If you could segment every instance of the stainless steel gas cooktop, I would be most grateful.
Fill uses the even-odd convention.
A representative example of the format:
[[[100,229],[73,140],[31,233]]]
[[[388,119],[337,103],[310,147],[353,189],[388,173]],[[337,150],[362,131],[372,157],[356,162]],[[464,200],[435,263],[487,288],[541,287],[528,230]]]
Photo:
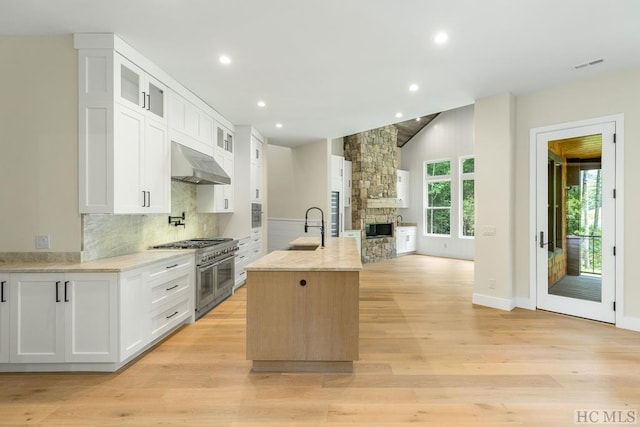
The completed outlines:
[[[191,239],[167,243],[159,245],[153,246],[152,245],[152,249],[198,249],[205,248],[218,245],[224,243],[229,242],[233,240],[232,238],[197,238],[195,239]]]

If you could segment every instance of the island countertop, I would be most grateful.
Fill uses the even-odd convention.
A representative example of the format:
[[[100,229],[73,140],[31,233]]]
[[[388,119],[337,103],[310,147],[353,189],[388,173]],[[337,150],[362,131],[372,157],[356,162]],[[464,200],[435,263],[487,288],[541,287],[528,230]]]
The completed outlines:
[[[308,249],[298,249],[273,251],[256,261],[247,265],[246,271],[362,271],[362,266],[355,239],[348,237],[331,237],[326,239],[324,248],[320,246],[321,241],[320,237],[303,237],[290,242],[291,248],[306,248]],[[308,248],[318,245],[315,250],[309,250]]]

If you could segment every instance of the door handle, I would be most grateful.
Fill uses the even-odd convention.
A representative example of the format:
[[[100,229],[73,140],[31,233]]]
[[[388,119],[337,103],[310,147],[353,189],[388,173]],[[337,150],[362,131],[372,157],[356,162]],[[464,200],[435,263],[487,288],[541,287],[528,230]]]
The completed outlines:
[[[56,289],[56,303],[61,302],[59,296],[59,286],[61,282],[60,281],[56,281],[55,283]]]
[[[147,97],[146,92],[143,91],[142,93],[143,97],[143,103],[142,108],[145,109],[147,108],[146,103]]]
[[[0,302],[4,303],[6,300],[4,294],[4,289],[6,282],[7,281],[2,281],[0,284]]]
[[[64,300],[65,302],[69,302],[68,295],[68,289],[69,281],[65,281],[64,286]]]
[[[540,248],[544,248],[544,246],[546,246],[552,243],[551,241],[544,243],[544,232],[542,231],[540,231],[540,238],[539,240]]]

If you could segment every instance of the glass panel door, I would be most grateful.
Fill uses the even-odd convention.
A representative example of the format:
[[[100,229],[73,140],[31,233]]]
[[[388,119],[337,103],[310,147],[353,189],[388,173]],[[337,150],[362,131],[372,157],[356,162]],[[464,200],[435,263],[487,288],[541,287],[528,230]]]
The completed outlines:
[[[537,270],[537,308],[612,323],[616,320],[613,305],[615,297],[615,260],[613,253],[615,242],[615,202],[613,196],[615,185],[615,145],[612,141],[616,123],[604,123],[537,134],[536,145],[537,215],[536,256]]]
[[[136,105],[139,105],[140,99],[141,75],[132,69],[121,63],[120,72],[120,97]]]
[[[160,118],[164,118],[165,92],[163,87],[158,83],[151,80],[150,79],[148,88],[147,110],[154,114]]]

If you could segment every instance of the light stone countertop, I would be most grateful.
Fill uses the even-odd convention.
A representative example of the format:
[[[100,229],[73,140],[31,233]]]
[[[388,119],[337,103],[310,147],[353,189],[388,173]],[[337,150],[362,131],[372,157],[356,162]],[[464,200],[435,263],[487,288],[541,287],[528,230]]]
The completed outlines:
[[[320,247],[321,237],[303,237],[290,242],[291,247],[307,247],[317,245],[316,250],[286,250],[274,251],[247,265],[246,271],[362,271],[362,266],[355,239],[348,237],[326,237],[325,248]]]
[[[88,273],[96,273],[100,272],[105,273],[116,272],[116,273],[142,267],[163,260],[182,255],[192,254],[196,251],[192,249],[182,249],[178,250],[151,250],[114,257],[79,263],[53,263],[31,262],[18,262],[0,263],[0,272],[5,273],[49,272],[54,273],[79,273],[83,272]]]

